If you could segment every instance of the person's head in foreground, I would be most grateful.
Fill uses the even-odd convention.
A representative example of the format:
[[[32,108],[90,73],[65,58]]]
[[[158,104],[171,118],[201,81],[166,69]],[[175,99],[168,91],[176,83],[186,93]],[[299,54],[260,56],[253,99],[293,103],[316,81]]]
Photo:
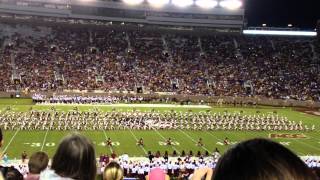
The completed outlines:
[[[3,138],[2,129],[0,127],[0,147],[2,147],[3,143]]]
[[[92,144],[85,136],[78,134],[72,134],[65,137],[60,144],[52,160],[51,170],[45,171],[40,175],[40,179],[68,179],[89,180],[94,180],[96,175],[96,165],[95,152],[94,148]]]
[[[214,172],[212,179],[215,180],[235,180],[233,179],[242,180],[315,180],[316,178],[312,172],[301,159],[288,149],[281,145],[275,142],[265,139],[254,139],[245,141],[228,150],[219,161]]]
[[[122,180],[123,178],[123,174],[124,176],[123,170],[118,163],[112,161],[112,162],[109,163],[106,167],[103,174],[103,180]]]
[[[11,180],[23,180],[23,176],[18,170],[11,166],[12,167],[0,167],[1,176],[0,179]]]
[[[29,160],[28,165],[29,169],[29,173],[26,179],[38,179],[41,172],[46,169],[48,165],[49,159],[48,155],[44,152],[37,152],[33,154],[32,154]]]
[[[171,178],[164,172],[165,171],[159,168],[155,168],[153,169],[152,169],[146,177],[146,180],[168,180]]]

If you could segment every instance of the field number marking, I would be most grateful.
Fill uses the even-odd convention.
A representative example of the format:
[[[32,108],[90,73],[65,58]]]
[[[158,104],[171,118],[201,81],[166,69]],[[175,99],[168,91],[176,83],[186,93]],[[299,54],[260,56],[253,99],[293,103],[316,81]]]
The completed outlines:
[[[172,144],[168,146],[179,146],[180,144],[180,143],[176,141],[172,141],[171,143]],[[167,146],[167,142],[161,141],[158,142],[160,146]]]
[[[225,143],[220,141],[219,140],[216,144],[221,146],[225,146]],[[234,145],[238,143],[237,141],[233,141],[235,142],[231,142],[227,145]]]
[[[43,146],[50,147],[54,147],[56,144],[52,142],[50,142],[43,144],[39,142],[34,142],[32,143],[24,143],[22,144],[29,145],[31,146],[29,147],[45,147]]]
[[[43,146],[50,147],[55,147],[56,145],[57,144],[53,142],[49,142],[42,144],[44,143],[37,142],[34,142],[30,143],[22,143],[25,145],[29,145],[31,147],[45,147]],[[99,146],[103,146],[104,147],[108,145],[104,142],[101,142],[97,144],[96,142],[93,143],[96,144]],[[120,146],[120,142],[112,142],[112,146]]]
[[[289,146],[291,142],[281,142],[279,143],[285,146]]]

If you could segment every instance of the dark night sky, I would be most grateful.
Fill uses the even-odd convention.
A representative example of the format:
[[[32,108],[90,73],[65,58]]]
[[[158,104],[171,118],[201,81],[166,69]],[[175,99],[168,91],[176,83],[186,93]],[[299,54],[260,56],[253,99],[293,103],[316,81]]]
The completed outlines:
[[[317,20],[320,19],[320,5],[319,5],[320,0],[245,0],[246,12],[246,17],[248,21],[248,26],[260,26],[265,22],[268,26],[277,27],[285,27],[290,23],[299,28],[304,29],[314,29],[316,26]],[[319,1],[318,3],[315,2]]]

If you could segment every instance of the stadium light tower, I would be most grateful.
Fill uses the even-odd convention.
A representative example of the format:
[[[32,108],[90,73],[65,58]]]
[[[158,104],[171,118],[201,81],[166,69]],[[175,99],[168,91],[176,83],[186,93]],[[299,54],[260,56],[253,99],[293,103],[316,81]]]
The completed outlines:
[[[144,0],[123,0],[123,2],[129,5],[136,5],[140,4],[144,2]]]
[[[150,6],[158,8],[163,6],[167,4],[169,4],[170,0],[148,0],[148,2],[150,5]]]
[[[215,0],[199,0],[195,1],[195,4],[200,7],[203,8],[207,9],[216,7],[218,4],[219,3]]]
[[[220,3],[219,3],[221,7],[226,8],[232,10],[238,9],[243,5],[242,1],[238,0],[222,0],[224,1],[220,1]]]
[[[194,1],[192,0],[172,0],[172,4],[179,7],[185,7],[193,5]]]

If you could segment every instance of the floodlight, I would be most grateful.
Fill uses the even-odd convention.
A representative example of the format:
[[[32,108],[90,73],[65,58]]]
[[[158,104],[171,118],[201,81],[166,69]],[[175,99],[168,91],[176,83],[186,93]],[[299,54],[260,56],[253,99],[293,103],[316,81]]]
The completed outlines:
[[[267,30],[243,30],[244,35],[245,34],[252,35],[271,35],[288,36],[317,36],[317,32],[307,31],[283,31]]]
[[[185,7],[193,5],[194,1],[192,0],[172,0],[172,4],[179,7]]]
[[[148,2],[151,6],[156,7],[161,7],[169,3],[171,1],[169,0],[148,0]]]
[[[198,0],[194,2],[196,3],[195,4],[200,7],[202,8],[206,8],[207,9],[216,7],[218,4],[219,3],[215,0]]]
[[[123,2],[129,5],[137,5],[143,3],[144,0],[123,0]]]
[[[238,0],[222,0],[224,1],[220,1],[220,3],[219,3],[221,7],[233,10],[236,9],[240,8],[242,5],[242,1]]]

